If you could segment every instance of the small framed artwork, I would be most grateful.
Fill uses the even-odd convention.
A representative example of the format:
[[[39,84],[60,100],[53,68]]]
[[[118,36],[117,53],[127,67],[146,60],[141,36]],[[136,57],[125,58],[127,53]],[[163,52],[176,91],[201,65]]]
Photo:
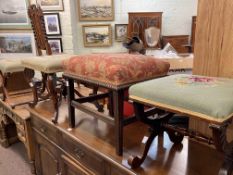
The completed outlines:
[[[79,17],[80,21],[109,21],[114,20],[114,4],[113,0],[78,0],[78,7]]]
[[[3,57],[8,56],[6,57],[13,56],[32,56],[36,55],[36,53],[35,42],[33,33],[0,33],[0,53],[1,57]]]
[[[115,40],[118,41],[124,41],[127,37],[127,31],[128,33],[127,27],[128,29],[128,24],[115,24]]]
[[[27,0],[0,0],[0,29],[30,29],[31,25],[30,26],[30,21],[27,13],[27,9],[29,4],[29,1]]]
[[[43,11],[63,11],[64,9],[63,0],[37,0],[37,4],[39,4]]]
[[[48,43],[49,43],[53,54],[59,54],[63,52],[62,41],[62,39],[60,38],[48,38]]]
[[[57,36],[62,34],[61,31],[61,27],[60,22],[59,13],[48,13],[44,14],[45,30],[46,28],[46,35],[51,36]]]
[[[112,44],[112,36],[111,25],[109,24],[105,24],[103,25],[83,25],[83,34],[84,46],[87,47],[98,47],[111,46]]]

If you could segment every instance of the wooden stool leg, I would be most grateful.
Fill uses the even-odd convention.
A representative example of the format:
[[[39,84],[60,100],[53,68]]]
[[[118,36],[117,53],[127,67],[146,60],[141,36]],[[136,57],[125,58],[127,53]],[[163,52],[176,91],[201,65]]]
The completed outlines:
[[[48,85],[48,89],[52,102],[53,100],[53,105],[55,110],[53,119],[52,120],[53,123],[57,123],[59,112],[58,107],[59,109],[58,100],[58,96],[56,90],[56,75],[54,74],[52,74],[48,76],[47,85]]]
[[[151,134],[150,135],[147,141],[146,140],[146,144],[142,144],[144,145],[143,153],[141,157],[137,156],[130,156],[128,160],[129,165],[133,168],[138,168],[144,161],[148,153],[150,147],[155,137],[158,136],[159,132],[153,129],[150,129]]]
[[[71,104],[74,99],[75,95],[74,97],[74,80],[70,79],[68,79],[67,81],[66,79],[67,95],[68,111],[69,126],[72,128],[76,127],[75,126],[75,108],[71,105],[73,104]]]
[[[115,139],[116,153],[121,156],[123,153],[123,106],[124,96],[124,92],[123,90],[119,90],[117,91],[113,91],[113,99],[114,103],[113,107],[114,111],[115,127]]]
[[[228,122],[221,126],[215,125],[210,125],[210,127],[212,130],[213,135],[213,139],[215,146],[217,150],[224,153],[224,161],[221,168],[220,169],[218,174],[221,175],[231,175],[233,170],[233,141],[229,143],[228,144],[226,136],[226,132],[228,125],[232,122]]]
[[[113,117],[114,116],[113,105],[113,94],[110,90],[109,92],[108,105],[109,115]]]

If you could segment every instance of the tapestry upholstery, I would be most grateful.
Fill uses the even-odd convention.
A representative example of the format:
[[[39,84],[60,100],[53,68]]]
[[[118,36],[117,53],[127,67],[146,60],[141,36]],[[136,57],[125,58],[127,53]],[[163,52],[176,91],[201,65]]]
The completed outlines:
[[[9,58],[8,59],[4,59],[0,60],[0,70],[3,74],[6,73],[10,73],[19,72],[24,70],[24,68],[21,64],[21,60],[17,58],[18,59]]]
[[[146,56],[138,54],[130,54],[124,53],[122,54],[93,54],[76,56],[64,61],[63,63],[65,72],[71,74],[88,79],[97,81],[117,86],[120,85],[131,83],[161,76],[166,75],[169,69],[169,63],[163,61],[150,56]]]
[[[210,77],[192,75],[181,74],[177,75],[168,76],[163,78],[147,81],[131,86],[129,90],[129,95],[131,99],[153,105],[159,107],[176,111],[185,114],[192,116],[198,117],[207,121],[212,121],[218,123],[220,123],[227,120],[233,116],[233,79]]]
[[[42,72],[50,74],[49,73],[63,72],[63,66],[62,62],[66,59],[68,59],[75,55],[65,54],[59,54],[55,55],[41,56],[27,58],[23,59],[22,60],[21,62],[24,67],[28,68]]]

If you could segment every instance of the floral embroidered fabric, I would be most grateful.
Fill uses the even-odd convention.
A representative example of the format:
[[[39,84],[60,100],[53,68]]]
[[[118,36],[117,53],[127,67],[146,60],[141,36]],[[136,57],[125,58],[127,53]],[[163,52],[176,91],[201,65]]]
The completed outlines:
[[[92,80],[95,80],[113,85],[120,85],[144,80],[157,77],[159,76],[166,75],[169,69],[169,63],[163,61],[150,56],[146,56],[137,54],[128,54],[93,54],[76,56],[64,61],[63,64],[65,72]]]
[[[204,87],[205,86],[215,86],[219,84],[224,81],[224,79],[213,77],[208,77],[192,75],[185,75],[183,76],[182,76],[176,79],[176,83],[180,85],[187,86],[196,86],[200,85]]]

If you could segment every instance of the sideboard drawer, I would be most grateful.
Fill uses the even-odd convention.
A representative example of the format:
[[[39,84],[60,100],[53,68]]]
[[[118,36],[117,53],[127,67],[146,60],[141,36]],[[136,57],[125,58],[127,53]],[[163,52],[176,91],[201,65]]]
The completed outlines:
[[[82,164],[84,164],[87,168],[92,170],[97,174],[104,175],[105,173],[104,160],[94,155],[96,154],[94,153],[83,146],[69,137],[65,135],[63,135],[63,149]]]
[[[36,117],[33,117],[32,120],[32,127],[38,131],[38,132],[46,137],[50,140],[54,142],[57,142],[57,129],[44,121],[43,121]]]

